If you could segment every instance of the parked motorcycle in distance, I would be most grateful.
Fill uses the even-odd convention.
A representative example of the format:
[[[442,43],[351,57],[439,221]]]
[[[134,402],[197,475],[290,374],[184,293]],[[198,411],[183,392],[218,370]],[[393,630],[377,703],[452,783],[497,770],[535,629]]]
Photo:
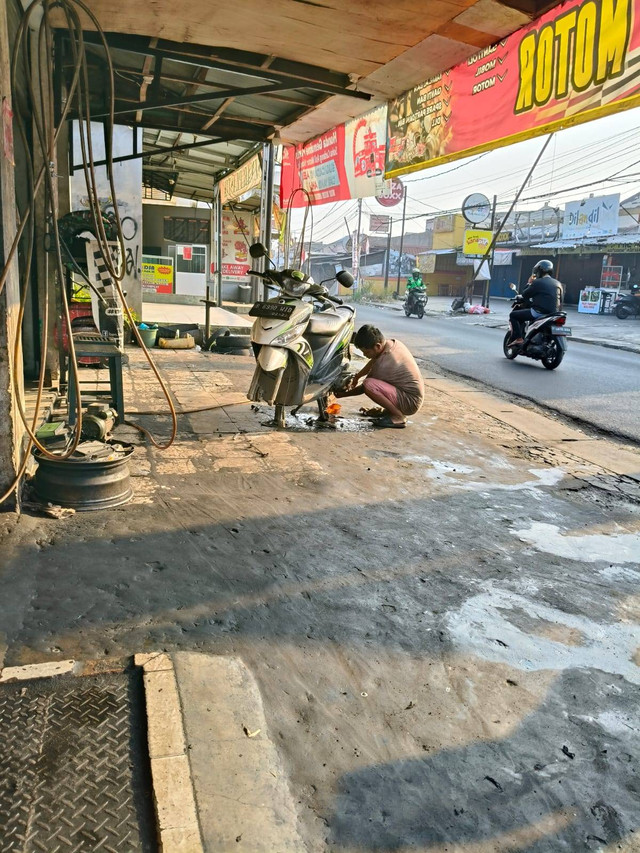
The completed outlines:
[[[614,304],[614,313],[620,319],[625,319],[631,316],[640,316],[640,284],[634,284],[630,286],[630,293],[619,295]]]
[[[507,359],[512,360],[519,356],[525,356],[536,360],[540,360],[546,369],[553,370],[559,366],[567,349],[566,337],[571,336],[571,329],[566,326],[566,312],[557,312],[527,323],[523,344],[515,346],[510,344],[513,334],[511,323],[503,341],[503,351]],[[522,307],[523,298],[517,291],[516,286],[512,283],[509,287],[517,293],[512,302],[514,308]]]
[[[405,292],[403,305],[405,316],[410,317],[413,313],[420,319],[424,318],[425,308],[428,301],[427,289],[424,287],[422,288],[414,288]]]
[[[332,279],[317,283],[302,271],[289,269],[278,270],[268,256],[266,248],[261,243],[254,243],[249,250],[252,258],[266,258],[273,268],[263,272],[251,270],[248,274],[258,276],[279,292],[277,296],[267,301],[257,301],[248,313],[255,318],[251,336],[256,365],[248,396],[250,400],[275,405],[275,425],[285,426],[285,406],[293,407],[293,413],[304,404],[317,400],[321,418],[326,420],[326,408],[329,394],[344,384],[350,359],[350,344],[355,324],[355,308],[343,304],[340,298],[329,294],[324,284]],[[351,274],[342,269],[334,278],[345,287],[352,287],[354,280]]]

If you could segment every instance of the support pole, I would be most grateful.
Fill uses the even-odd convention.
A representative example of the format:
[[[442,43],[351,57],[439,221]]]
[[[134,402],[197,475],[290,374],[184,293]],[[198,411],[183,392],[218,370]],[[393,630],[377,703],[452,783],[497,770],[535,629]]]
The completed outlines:
[[[484,261],[488,259],[493,251],[496,243],[498,234],[503,230],[506,223],[526,186],[534,172],[540,160],[544,154],[554,134],[549,134],[543,145],[532,166],[519,189],[508,210],[501,222],[498,228],[493,235],[491,242],[481,260],[478,268],[481,269]]]
[[[214,284],[214,299],[217,305],[221,308],[223,302],[222,285],[222,205],[220,193],[219,184],[215,186],[214,203],[215,243],[215,261]]]
[[[261,203],[260,212],[260,240],[265,247],[270,257],[271,251],[272,219],[273,213],[274,164],[274,147],[272,142],[267,142],[263,144],[262,167]],[[260,278],[258,285],[259,291],[258,296],[265,301],[268,297],[267,286]],[[262,272],[268,263],[265,259],[261,259]]]
[[[358,201],[358,215],[357,228],[355,242],[353,245],[353,252],[354,268],[355,290],[358,290],[360,285],[361,238],[362,203],[361,197]]]
[[[17,374],[13,373],[13,351],[18,329],[18,320],[20,293],[18,259],[16,254],[10,268],[0,299],[0,495],[4,493],[18,473],[21,446],[24,430],[15,402],[16,397],[24,397],[21,363],[17,367]],[[3,269],[17,230],[15,188],[15,170],[10,142],[12,138],[10,61],[11,53],[7,17],[7,4],[0,2],[0,139],[7,140],[0,151],[0,271]]]
[[[403,186],[403,205],[402,224],[400,244],[399,250],[397,279],[396,290],[396,295],[399,295],[400,288],[401,270],[402,257],[404,242],[406,211],[407,195],[408,195],[406,183]]]
[[[495,249],[492,249],[490,257],[488,262],[489,266],[489,278],[485,284],[483,295],[482,305],[489,308],[490,302],[490,293],[491,279],[493,271]],[[494,194],[492,207],[490,229],[493,235],[495,224],[497,201],[497,196]]]

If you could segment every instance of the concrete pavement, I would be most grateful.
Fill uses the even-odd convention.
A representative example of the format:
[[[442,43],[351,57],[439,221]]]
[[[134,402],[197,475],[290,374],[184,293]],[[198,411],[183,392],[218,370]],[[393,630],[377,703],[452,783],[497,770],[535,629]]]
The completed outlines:
[[[308,851],[408,851],[493,853],[512,849],[552,853],[562,850],[634,851],[640,820],[634,757],[640,748],[637,584],[640,579],[640,453],[611,441],[595,439],[560,421],[427,371],[426,405],[405,431],[378,431],[358,415],[358,399],[346,400],[340,417],[326,427],[316,426],[311,408],[276,432],[267,407],[241,406],[253,366],[251,357],[160,351],[154,354],[179,409],[218,405],[211,411],[179,416],[178,440],[165,452],[149,445],[129,426],[118,427],[119,438],[133,442],[134,500],[120,509],[55,520],[34,514],[6,518],[0,530],[0,653],[5,665],[104,658],[161,650],[173,657],[187,739],[172,752],[188,764],[201,829],[208,823],[215,843],[250,853],[261,849],[250,815],[280,814],[264,797],[281,797],[284,836]],[[133,348],[125,374],[126,409],[159,412],[139,419],[161,438],[169,423],[157,383]],[[208,669],[208,657],[241,660],[259,690],[263,719]],[[276,787],[261,787],[253,763],[263,747],[277,763],[268,772]],[[181,655],[204,657],[199,675],[181,684]],[[225,772],[206,774],[217,749]],[[231,778],[234,755],[249,777]]]

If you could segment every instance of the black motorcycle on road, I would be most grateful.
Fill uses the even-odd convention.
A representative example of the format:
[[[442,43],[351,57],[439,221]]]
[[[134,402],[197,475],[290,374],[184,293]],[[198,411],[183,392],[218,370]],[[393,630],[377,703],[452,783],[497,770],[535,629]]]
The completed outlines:
[[[620,319],[626,319],[631,316],[640,316],[640,284],[631,285],[629,294],[623,294],[618,296],[614,305],[614,313]]]
[[[524,337],[524,343],[515,346],[510,343],[513,336],[513,331],[511,325],[503,340],[503,351],[506,358],[512,360],[519,356],[524,356],[541,361],[544,367],[549,370],[553,370],[559,366],[567,349],[566,337],[571,336],[571,329],[565,326],[567,313],[557,312],[552,314],[543,316],[528,323]],[[514,309],[522,307],[523,297],[517,293],[512,301]],[[516,290],[515,285],[510,285],[511,289]]]
[[[420,320],[425,315],[425,307],[428,301],[428,297],[426,287],[410,289],[406,291],[403,306],[405,315],[409,317],[414,313]]]

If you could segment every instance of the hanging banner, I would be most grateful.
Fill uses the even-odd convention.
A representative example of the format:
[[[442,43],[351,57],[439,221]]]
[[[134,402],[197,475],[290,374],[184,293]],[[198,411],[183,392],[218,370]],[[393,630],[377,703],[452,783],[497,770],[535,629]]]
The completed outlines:
[[[569,239],[586,237],[609,236],[617,234],[619,221],[620,193],[604,196],[594,197],[567,203],[565,207],[562,229],[562,238]]]
[[[431,78],[393,101],[389,107],[386,177],[403,174],[544,134],[550,131],[588,121],[638,105],[640,101],[640,0],[568,0],[504,40],[480,51],[446,73]]]
[[[340,125],[304,145],[286,146],[283,151],[280,205],[283,209],[304,207],[308,204],[306,194],[301,192],[291,193],[301,188],[308,192],[313,205],[359,198],[373,197],[383,192],[386,127],[386,105],[370,111],[363,116]]]
[[[229,211],[223,211],[222,218],[222,264],[221,271],[223,277],[236,279],[249,280],[247,273],[250,268],[250,257],[248,251],[248,247],[253,240],[254,218],[253,214],[239,213],[235,215]]]
[[[249,191],[261,185],[261,163],[259,155],[257,154],[229,175],[221,179],[219,183],[220,191],[220,196],[222,204],[232,201]]]

